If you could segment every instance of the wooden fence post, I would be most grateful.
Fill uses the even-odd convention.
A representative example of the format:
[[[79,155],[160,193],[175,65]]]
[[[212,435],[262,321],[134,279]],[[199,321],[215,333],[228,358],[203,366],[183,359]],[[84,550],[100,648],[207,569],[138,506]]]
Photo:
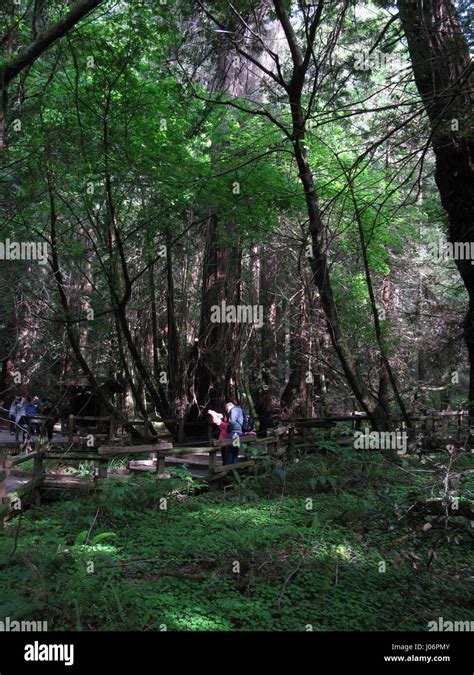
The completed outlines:
[[[38,449],[38,454],[34,457],[33,476],[34,478],[43,474],[43,452]],[[39,487],[34,490],[34,497],[36,505],[40,505],[41,501],[40,490]]]
[[[114,440],[115,434],[115,419],[113,415],[110,418],[109,438],[110,441]]]
[[[69,416],[68,423],[68,432],[69,442],[71,443],[73,442],[74,428],[74,415],[70,414]]]
[[[276,450],[276,444],[274,443],[269,443],[266,445],[267,451],[266,449],[267,455],[272,456],[275,454]],[[266,434],[268,439],[277,433],[276,429],[271,429],[273,430],[267,430]]]
[[[208,464],[209,475],[211,475],[215,473],[216,467],[216,456],[217,452],[218,451],[214,450],[209,452],[208,456],[209,466]]]
[[[102,457],[98,456],[96,460],[94,460],[95,475],[94,480],[99,480],[107,478],[108,471],[107,462],[107,456]]]
[[[165,473],[165,453],[162,451],[158,451],[157,456],[156,477],[164,477]]]
[[[106,460],[101,460],[100,462],[99,460],[98,474],[98,478],[101,479],[107,478],[108,471],[107,462]]]

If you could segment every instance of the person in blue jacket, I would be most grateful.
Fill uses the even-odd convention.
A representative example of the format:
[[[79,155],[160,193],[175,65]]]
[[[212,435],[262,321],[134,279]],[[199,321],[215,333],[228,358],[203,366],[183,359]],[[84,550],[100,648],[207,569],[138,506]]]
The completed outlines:
[[[30,397],[26,398],[25,411],[25,417],[24,421],[30,435],[38,433],[38,423],[36,419],[35,419],[38,413],[37,405],[34,400]],[[25,440],[25,432],[24,434],[23,440]]]
[[[245,435],[243,430],[244,416],[242,408],[232,402],[227,402],[224,407],[227,421],[227,438],[234,441],[238,437]],[[231,444],[231,445],[225,447],[223,464],[232,464],[238,461],[239,446]]]

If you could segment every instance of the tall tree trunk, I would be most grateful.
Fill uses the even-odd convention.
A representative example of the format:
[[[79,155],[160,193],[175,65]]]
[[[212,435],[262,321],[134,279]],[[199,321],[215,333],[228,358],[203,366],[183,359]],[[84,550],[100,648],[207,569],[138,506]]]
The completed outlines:
[[[181,379],[180,366],[179,334],[176,319],[175,298],[173,272],[173,261],[171,247],[171,238],[168,236],[167,245],[166,265],[167,281],[167,291],[166,295],[167,311],[167,345],[168,367],[168,398],[171,406],[175,411],[178,404],[180,417],[183,413],[183,406],[179,405],[177,399],[180,392],[180,383]]]
[[[416,411],[423,411],[426,406],[426,391],[425,389],[427,380],[426,363],[426,356],[423,341],[423,314],[425,302],[425,290],[423,277],[419,273],[417,284],[417,295],[415,315],[417,340],[418,345],[417,350],[417,386],[415,392]]]
[[[260,367],[262,391],[265,398],[275,399],[279,394],[277,366],[277,309],[276,286],[277,258],[275,250],[264,251],[260,246],[260,269],[259,280],[260,284],[259,303],[262,307],[264,320],[260,333]]]
[[[388,398],[388,391],[384,392],[384,385],[383,380],[386,376],[390,383],[402,415],[407,426],[411,426],[405,405],[400,393],[396,379],[387,354],[387,347],[377,307],[370,268],[368,250],[368,243],[366,240],[364,228],[352,181],[349,177],[348,181],[350,192],[352,197],[361,245],[362,257],[367,288],[374,321],[374,326],[376,338],[380,353],[381,369],[381,380],[379,390],[383,397],[378,397],[379,403],[389,415]],[[390,281],[386,278],[385,283],[386,293],[384,311],[387,311],[390,298]]]
[[[199,359],[196,371],[195,388],[199,414],[203,408],[210,406],[217,408],[222,407],[224,399],[236,399],[238,390],[237,375],[240,362],[239,326],[235,323],[210,323],[212,307],[221,304],[224,300],[227,305],[239,305],[241,296],[241,252],[235,225],[231,222],[220,222],[216,214],[211,214],[206,226],[205,247],[203,266],[201,305],[201,317],[198,343]],[[228,47],[220,53],[211,90],[219,94],[225,93],[237,97],[245,95],[246,83],[241,82],[241,62],[235,58]],[[220,140],[212,145],[211,152],[212,160],[218,171],[220,157],[225,141]],[[225,130],[225,120],[221,123]]]
[[[305,289],[301,288],[299,308],[290,315],[290,373],[288,382],[281,396],[281,403],[282,413],[287,417],[302,417],[307,416],[308,400],[309,347],[309,327],[307,311],[307,299]]]
[[[407,39],[416,85],[424,103],[431,127],[431,141],[436,159],[435,178],[442,204],[448,215],[449,223],[449,241],[467,243],[470,249],[474,242],[474,136],[471,129],[473,94],[473,68],[470,60],[468,44],[459,17],[451,0],[398,0],[400,19]],[[469,406],[471,424],[474,420],[474,266],[469,259],[455,261],[469,296],[469,305],[464,326],[464,335],[470,363]]]
[[[212,307],[219,306],[224,301],[229,305],[238,305],[240,301],[241,258],[239,249],[228,245],[224,246],[220,241],[218,219],[212,214],[206,227],[206,235],[203,268],[201,307],[201,315],[198,346],[199,354],[195,388],[199,407],[222,407],[224,399],[234,398],[236,394],[235,371],[238,365],[239,349],[238,327],[237,323],[211,322]],[[224,228],[229,232],[229,225]]]

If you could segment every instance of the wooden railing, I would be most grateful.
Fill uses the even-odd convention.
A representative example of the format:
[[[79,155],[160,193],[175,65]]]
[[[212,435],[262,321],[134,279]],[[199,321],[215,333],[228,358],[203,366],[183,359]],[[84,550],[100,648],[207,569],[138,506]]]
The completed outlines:
[[[23,509],[25,501],[35,497],[39,502],[39,494],[38,489],[44,481],[45,477],[43,466],[44,452],[40,449],[32,452],[28,452],[15,456],[10,459],[6,459],[6,452],[12,442],[4,443],[0,446],[0,528],[3,528],[4,520],[12,511],[19,511]],[[7,493],[6,482],[10,475],[11,469],[31,460],[34,462],[31,478],[12,492]]]
[[[112,416],[96,416],[76,415],[70,414],[68,418],[66,435],[70,443],[84,440],[84,434],[90,433],[99,440],[115,441],[117,428],[117,419]],[[360,411],[352,414],[307,418],[276,419],[278,424],[286,427],[290,426],[296,429],[332,428],[341,423],[349,423],[353,429],[361,429],[363,425],[368,423],[368,416]],[[408,413],[408,417],[416,429],[435,432],[440,428],[447,428],[452,422],[459,433],[469,425],[469,415],[467,411],[448,411],[431,414]],[[100,423],[108,423],[108,432],[96,433],[97,428]],[[390,419],[394,422],[403,422],[401,414],[391,414]],[[129,424],[146,424],[146,420],[129,420]],[[202,421],[201,426],[211,429],[211,424]],[[33,419],[43,420],[48,419],[44,416],[38,415]],[[90,422],[91,424],[78,425],[77,422]],[[156,420],[162,422],[171,422],[167,419]],[[269,430],[272,434],[274,430]]]
[[[286,453],[288,444],[288,428],[277,428],[267,434],[267,437],[259,437],[255,435],[247,435],[238,438],[238,443],[237,447],[243,446],[262,445],[266,446],[266,452],[260,455],[261,458],[267,457],[272,458],[279,464]],[[209,451],[209,479],[214,480],[234,470],[238,470],[248,468],[255,466],[256,459],[246,459],[243,461],[238,461],[232,464],[217,466],[216,461],[216,453],[222,448],[229,446],[229,440],[213,440],[213,450]]]
[[[116,426],[116,419],[112,416],[80,416],[71,414],[68,418],[68,438],[71,443],[75,440],[76,421],[103,422],[108,422],[109,426],[108,430],[108,434],[99,434],[93,433],[94,437],[101,438],[108,438],[109,440],[113,440],[115,436]],[[81,430],[78,426],[78,431],[84,431],[87,433],[88,428],[92,433],[96,427],[84,425],[84,426]],[[82,436],[78,437],[82,439]]]
[[[116,419],[112,416],[84,416],[70,414],[67,418],[67,431],[66,435],[70,443],[79,440],[83,440],[84,436],[76,434],[76,430],[84,433],[91,432],[96,438],[114,440],[116,431]],[[30,421],[33,421],[40,427],[42,435],[44,431],[44,422],[51,418],[46,415],[37,414],[29,416]],[[107,433],[96,434],[97,424],[102,422],[107,423],[108,429]],[[17,424],[20,434],[28,432],[28,427],[21,427]],[[80,427],[77,424],[78,421],[92,423],[89,425],[84,425]],[[23,441],[15,441],[20,444]]]
[[[431,426],[431,432],[435,432],[440,428],[446,428],[450,426],[455,426],[457,430],[467,429],[469,426],[469,411],[448,411],[429,413],[408,413],[408,419],[414,423],[414,427],[427,432]],[[282,425],[291,426],[298,429],[325,428],[330,428],[334,427],[339,423],[349,423],[353,429],[360,429],[364,424],[368,425],[368,417],[366,413],[360,412],[346,415],[335,415],[323,417],[282,419],[278,421]],[[389,416],[392,423],[398,423],[402,424],[403,418],[402,414],[396,413]]]
[[[153,444],[135,445],[123,445],[113,444],[115,430],[114,419],[110,417],[85,417],[71,415],[69,419],[69,441],[53,441],[52,446],[40,447],[38,442],[34,451],[6,459],[6,449],[21,448],[25,445],[16,441],[0,442],[0,527],[3,526],[3,520],[12,510],[11,504],[14,498],[29,497],[38,493],[38,489],[46,479],[42,464],[46,460],[76,462],[93,461],[96,469],[96,479],[107,478],[107,464],[113,456],[148,454],[156,461],[155,474],[158,478],[166,477],[166,459],[183,455],[208,455],[206,480],[213,482],[235,470],[239,471],[254,467],[259,459],[271,458],[278,464],[283,460],[290,446],[297,448],[314,447],[314,439],[305,444],[305,430],[321,427],[321,420],[332,423],[352,421],[356,423],[353,428],[360,428],[360,422],[368,423],[366,415],[346,416],[336,416],[332,418],[318,418],[288,421],[285,425],[268,431],[266,437],[247,435],[239,437],[238,445],[243,447],[264,446],[266,451],[255,457],[247,457],[229,465],[218,465],[217,454],[223,447],[233,444],[231,440],[218,441],[214,440],[210,443],[196,446],[174,447],[172,442],[158,442]],[[88,437],[74,436],[74,422],[77,420],[100,422],[106,421],[110,423],[108,436],[112,444],[86,447],[83,441]],[[447,420],[455,421],[460,433],[464,428],[464,421],[469,419],[468,414],[463,412],[449,412],[435,415],[415,415],[411,417],[426,428],[431,424],[434,431],[437,424]],[[12,469],[31,459],[35,460],[31,478],[12,493],[7,494],[6,483]],[[93,434],[94,437],[103,438],[104,434]]]
[[[152,445],[126,446],[99,446],[98,451],[99,458],[109,458],[115,455],[124,455],[151,453],[156,461],[155,474],[159,477],[164,477],[166,473],[166,458],[177,457],[181,455],[208,455],[208,471],[207,480],[212,481],[221,477],[231,471],[249,468],[255,465],[255,459],[247,459],[232,464],[218,466],[216,457],[221,448],[231,445],[232,440],[219,441],[213,440],[211,445],[175,447],[169,442],[159,443]],[[238,437],[238,447],[245,447],[253,445],[265,445],[268,451],[262,455],[275,458],[279,463],[287,450],[288,440],[288,428],[272,429],[272,434],[265,437],[259,437],[253,434]],[[105,475],[104,471],[101,477]]]

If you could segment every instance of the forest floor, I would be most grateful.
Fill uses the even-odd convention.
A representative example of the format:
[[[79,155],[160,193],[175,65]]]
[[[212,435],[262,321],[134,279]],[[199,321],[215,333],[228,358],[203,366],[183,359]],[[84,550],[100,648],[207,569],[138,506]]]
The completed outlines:
[[[0,617],[48,621],[49,630],[305,631],[344,630],[428,630],[428,622],[439,620],[474,621],[474,570],[473,523],[459,514],[441,518],[420,511],[419,501],[443,496],[445,473],[456,474],[449,487],[462,504],[474,498],[474,474],[465,471],[472,465],[472,455],[462,453],[453,458],[446,451],[390,461],[378,452],[356,452],[329,441],[323,453],[291,458],[282,468],[262,467],[261,475],[239,478],[231,488],[209,491],[179,468],[169,480],[156,481],[151,475],[108,479],[96,495],[35,505],[6,525],[0,544],[2,583]]]

